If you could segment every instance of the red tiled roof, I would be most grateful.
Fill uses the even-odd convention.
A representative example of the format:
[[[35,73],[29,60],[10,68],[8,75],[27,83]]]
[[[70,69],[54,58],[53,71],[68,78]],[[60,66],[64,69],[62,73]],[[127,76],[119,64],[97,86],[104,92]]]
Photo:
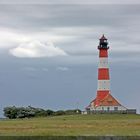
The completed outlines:
[[[95,107],[102,106],[121,106],[121,105],[111,94],[107,94],[101,95],[100,93],[99,97],[97,94],[97,97],[92,101],[91,102],[89,106],[85,108],[90,108],[92,103],[93,103]]]
[[[120,106],[121,104],[110,94],[109,94],[102,100],[100,100],[100,105],[105,106]]]

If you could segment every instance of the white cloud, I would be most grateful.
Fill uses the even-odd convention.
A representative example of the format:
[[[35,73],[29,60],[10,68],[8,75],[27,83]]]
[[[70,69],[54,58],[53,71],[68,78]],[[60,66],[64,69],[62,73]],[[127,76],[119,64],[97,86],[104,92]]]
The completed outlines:
[[[22,38],[23,38],[23,34],[22,36],[19,32],[19,34],[14,31],[10,29],[4,28],[0,28],[0,48],[3,49],[11,48],[12,47],[19,44],[20,43]]]
[[[50,57],[61,56],[65,56],[68,54],[65,51],[59,48],[54,46],[52,42],[42,43],[40,41],[34,40],[36,41],[31,41],[23,43],[21,43],[18,47],[10,49],[9,52],[11,54],[14,56],[22,58],[29,58],[44,57]]]
[[[64,71],[68,71],[70,69],[67,67],[57,67],[57,70]]]
[[[26,32],[20,32],[16,30],[14,30],[10,28],[1,28],[0,26],[0,49],[6,49],[13,48],[13,47],[25,42],[29,42],[33,40],[39,40],[41,42],[46,42],[46,40],[51,41],[55,43],[70,42],[76,40],[77,40],[77,33],[76,35],[72,35],[76,32],[69,32],[72,30],[76,31],[74,30],[76,29],[70,28],[63,28],[65,29],[61,28],[48,29],[49,31],[45,32],[47,31],[41,32],[30,32],[24,33]]]

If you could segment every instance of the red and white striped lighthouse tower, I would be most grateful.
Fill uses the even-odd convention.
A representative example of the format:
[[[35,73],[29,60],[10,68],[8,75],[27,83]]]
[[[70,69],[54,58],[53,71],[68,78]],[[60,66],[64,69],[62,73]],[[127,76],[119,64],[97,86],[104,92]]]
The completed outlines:
[[[99,104],[100,99],[105,97],[106,96],[110,93],[110,82],[109,73],[108,58],[108,51],[109,47],[107,46],[108,44],[107,40],[104,35],[100,38],[99,47],[98,45],[99,53],[99,58],[98,73],[98,81],[97,96],[95,106],[98,106]]]
[[[109,50],[107,39],[104,35],[99,39],[99,44],[98,48],[99,52],[99,59],[98,72],[98,76],[97,93],[96,98],[92,101],[91,102],[87,108],[86,106],[86,110],[89,111],[121,111],[125,111],[128,109],[123,106],[111,95],[110,88],[110,78],[109,73],[108,56],[108,48]]]

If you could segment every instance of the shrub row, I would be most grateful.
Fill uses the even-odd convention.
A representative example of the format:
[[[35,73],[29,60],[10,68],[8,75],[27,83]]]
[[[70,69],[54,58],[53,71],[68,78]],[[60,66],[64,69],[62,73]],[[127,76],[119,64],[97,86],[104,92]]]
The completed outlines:
[[[30,106],[26,107],[19,107],[11,106],[13,107],[9,106],[11,107],[5,107],[3,111],[4,111],[4,115],[5,117],[10,119],[23,118],[39,117],[48,116],[66,115],[80,114],[81,112],[82,111],[78,109],[70,110],[62,110],[54,111],[49,109],[47,110],[40,108],[35,108]]]

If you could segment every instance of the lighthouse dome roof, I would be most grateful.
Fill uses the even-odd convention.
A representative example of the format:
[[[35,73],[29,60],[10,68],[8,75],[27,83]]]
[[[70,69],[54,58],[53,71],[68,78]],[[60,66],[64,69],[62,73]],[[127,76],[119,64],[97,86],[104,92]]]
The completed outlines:
[[[107,39],[104,35],[104,33],[100,39],[101,40],[107,40]]]

